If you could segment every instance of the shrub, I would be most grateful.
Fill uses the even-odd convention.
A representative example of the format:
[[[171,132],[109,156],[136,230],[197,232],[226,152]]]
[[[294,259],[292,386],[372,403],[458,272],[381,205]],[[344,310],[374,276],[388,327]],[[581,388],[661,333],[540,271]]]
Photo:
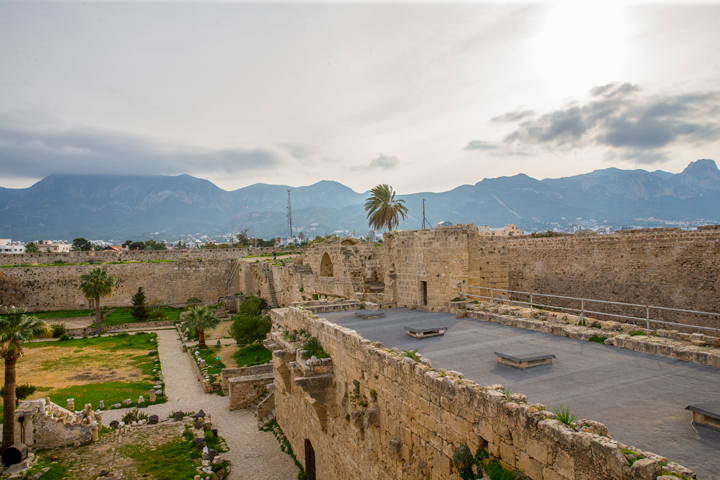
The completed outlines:
[[[128,411],[122,419],[125,424],[129,424],[134,421],[136,422],[142,420],[148,420],[148,416],[145,412],[140,412],[136,407],[135,409]]]
[[[378,398],[377,397],[377,391],[375,389],[371,389],[370,392],[370,396],[374,399]]]
[[[60,337],[66,333],[66,324],[64,323],[59,323],[57,324],[53,324],[51,327],[51,331],[53,339],[54,338],[58,338]]]
[[[515,475],[511,472],[502,468],[498,460],[491,460],[485,467],[485,471],[491,480],[515,480]]]
[[[452,299],[451,298],[451,302],[456,302],[463,301],[463,298],[461,297],[456,297]]]
[[[593,336],[589,338],[589,341],[601,344],[604,344],[605,340],[609,337],[601,336],[593,335]]]
[[[414,350],[403,350],[403,356],[411,359],[417,362],[418,361],[417,354],[418,350],[416,349]]]
[[[71,338],[70,336],[66,334],[62,334],[58,339],[58,341],[66,341],[71,340]]]
[[[29,384],[18,384],[15,388],[16,405],[20,401],[26,399],[36,391],[36,387]],[[4,386],[0,388],[0,397],[4,395]]]
[[[555,415],[556,420],[571,427],[574,427],[573,423],[576,421],[577,417],[576,413],[570,411],[568,407],[559,406],[559,407],[554,408],[553,412]]]
[[[314,300],[319,300],[319,295],[316,293],[312,294],[313,301]]]
[[[304,351],[304,358],[310,358],[314,356],[319,359],[325,358],[329,358],[329,356],[322,348],[317,338],[312,337],[305,342],[302,347]]]

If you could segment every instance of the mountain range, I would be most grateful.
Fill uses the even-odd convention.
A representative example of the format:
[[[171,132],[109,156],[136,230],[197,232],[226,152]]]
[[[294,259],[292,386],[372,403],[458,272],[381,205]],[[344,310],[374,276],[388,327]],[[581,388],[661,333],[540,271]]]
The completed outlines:
[[[151,237],[172,240],[185,236],[203,234],[215,236],[249,229],[248,234],[260,238],[287,236],[286,208],[290,189],[295,233],[301,230],[311,237],[341,230],[364,235],[368,229],[363,205],[369,194],[356,192],[338,182],[327,181],[296,188],[280,185],[257,184],[227,192],[208,181],[190,176],[51,175],[25,189],[0,188],[0,237],[26,241],[41,239],[146,239]],[[429,192],[399,195],[409,209],[409,217],[402,222],[399,229],[416,229],[422,227],[422,201],[426,198],[426,216],[433,226],[441,221],[482,224],[497,227],[512,222],[524,230],[543,230],[574,225],[606,225],[618,228],[624,225],[656,226],[678,224],[720,223],[720,172],[714,160],[701,159],[691,163],[680,173],[609,168],[565,178],[536,180],[524,174],[483,180],[473,185],[461,185],[447,192],[435,193]]]

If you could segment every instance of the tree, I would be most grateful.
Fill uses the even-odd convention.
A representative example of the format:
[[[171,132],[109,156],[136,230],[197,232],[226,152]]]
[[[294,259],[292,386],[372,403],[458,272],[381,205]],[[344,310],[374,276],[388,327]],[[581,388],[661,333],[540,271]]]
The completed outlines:
[[[86,299],[92,299],[95,301],[96,315],[96,335],[102,335],[102,320],[100,304],[100,298],[105,296],[112,297],[112,291],[116,284],[116,278],[100,267],[95,267],[88,273],[80,276],[80,288]]]
[[[0,315],[0,353],[5,363],[5,378],[3,392],[3,398],[4,404],[3,408],[4,418],[2,443],[0,450],[4,450],[12,445],[15,441],[14,423],[16,404],[16,365],[18,360],[23,354],[23,344],[37,337],[50,335],[50,330],[47,323],[38,319],[34,316],[26,315],[24,310],[19,308],[5,308]]]
[[[149,314],[148,309],[146,305],[146,297],[142,287],[138,287],[137,292],[131,297],[133,308],[131,314],[138,322],[143,322],[148,320]]]
[[[91,251],[93,246],[91,242],[84,238],[80,237],[73,240],[72,250],[77,251]]]
[[[404,200],[395,200],[395,193],[392,188],[386,184],[382,184],[375,187],[371,190],[371,196],[366,200],[365,207],[370,227],[376,230],[380,230],[385,227],[390,232],[399,225],[399,216],[405,219],[408,211],[404,204]]]
[[[132,242],[132,243],[128,245],[129,250],[144,250],[145,248],[145,242],[141,241],[136,241],[138,242]]]
[[[122,247],[130,246],[133,242],[132,240],[126,240],[123,244],[122,242]]]
[[[25,253],[39,253],[39,249],[36,243],[35,242],[31,242],[25,245]]]
[[[202,349],[206,348],[204,331],[217,327],[220,321],[215,312],[208,307],[204,306],[200,307],[194,307],[187,311],[184,316],[184,328],[193,329],[198,331],[198,338],[199,340],[198,347]]]
[[[263,315],[262,313],[267,306],[267,302],[263,299],[258,297],[250,296],[240,305],[238,315],[234,317],[233,325],[231,326],[230,333],[239,345],[247,345],[262,341],[270,330],[272,325],[269,315]]]
[[[167,248],[166,244],[161,242],[155,242],[157,241],[151,239],[144,242],[144,249],[147,250],[166,250]]]
[[[239,243],[239,247],[243,248],[249,246],[250,246],[251,242],[250,239],[247,234],[249,229],[245,228],[241,232],[237,234],[237,238]]]

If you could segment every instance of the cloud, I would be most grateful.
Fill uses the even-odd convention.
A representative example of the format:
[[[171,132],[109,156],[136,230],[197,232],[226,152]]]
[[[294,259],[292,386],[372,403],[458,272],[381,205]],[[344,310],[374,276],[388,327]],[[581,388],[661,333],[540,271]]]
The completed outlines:
[[[166,143],[127,134],[79,127],[67,129],[33,128],[25,126],[19,127],[13,125],[4,118],[0,118],[0,168],[4,176],[22,178],[41,178],[51,174],[141,174],[145,175],[162,174],[204,173],[211,172],[231,174],[247,171],[267,170],[279,165],[280,157],[270,150],[260,149],[213,149]]]
[[[370,161],[371,162],[367,165],[351,167],[348,169],[355,171],[367,170],[372,169],[380,169],[389,170],[394,168],[398,166],[400,162],[397,157],[393,156],[388,156],[381,154],[378,157]]]
[[[535,110],[525,110],[523,111],[517,110],[513,112],[509,112],[499,116],[495,117],[490,120],[493,123],[513,123],[535,115]]]
[[[494,150],[498,149],[498,146],[492,143],[484,141],[476,140],[472,140],[463,148],[466,150]]]
[[[305,145],[300,144],[292,142],[284,142],[277,144],[286,151],[293,157],[298,160],[305,160],[310,159],[313,152],[311,148]]]
[[[594,87],[590,92],[590,100],[584,104],[572,103],[561,109],[541,115],[536,119],[523,121],[503,139],[502,144],[522,150],[537,148],[552,149],[566,149],[596,146],[618,149],[616,157],[647,164],[660,163],[670,159],[664,149],[672,145],[689,144],[698,145],[716,141],[720,133],[720,122],[717,115],[720,110],[720,92],[705,92],[670,95],[647,95],[640,87],[627,83]],[[490,120],[517,117],[517,111]]]

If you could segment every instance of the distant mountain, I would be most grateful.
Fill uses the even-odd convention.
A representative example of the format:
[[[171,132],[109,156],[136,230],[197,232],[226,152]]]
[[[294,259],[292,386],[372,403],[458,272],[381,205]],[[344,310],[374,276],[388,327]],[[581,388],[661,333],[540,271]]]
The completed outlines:
[[[222,190],[210,182],[187,175],[169,176],[52,175],[25,189],[0,189],[0,237],[27,241],[39,239],[71,239],[81,236],[92,239],[145,239],[155,232],[155,238],[172,240],[187,235],[206,234],[211,236],[237,232],[248,227],[250,235],[267,238],[287,235],[287,189],[291,190],[294,228],[312,237],[338,231],[355,231],[359,236],[368,230],[363,204],[369,193],[358,193],[338,182],[324,181],[308,186],[295,188],[279,185],[256,184],[233,191]],[[446,192],[402,195],[409,210],[409,217],[399,225],[402,229],[420,228],[422,223],[422,200],[426,198],[426,215],[432,226],[442,221],[500,226],[511,222],[526,230],[543,230],[574,225],[634,225],[655,226],[673,222],[701,222],[720,223],[720,172],[714,160],[698,160],[678,174],[660,171],[605,169],[571,177],[537,180],[523,174],[483,180],[473,185],[463,185]]]

